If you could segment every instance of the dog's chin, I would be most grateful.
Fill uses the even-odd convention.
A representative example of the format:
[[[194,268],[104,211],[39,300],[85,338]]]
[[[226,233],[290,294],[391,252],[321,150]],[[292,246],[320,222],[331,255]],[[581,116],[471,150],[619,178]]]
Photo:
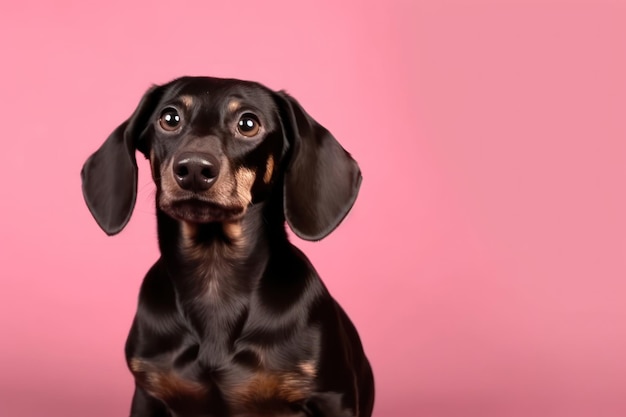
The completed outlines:
[[[171,202],[165,205],[161,205],[161,209],[167,214],[175,219],[185,222],[199,224],[216,223],[233,222],[239,220],[243,215],[245,210],[243,207],[231,206],[225,206],[206,201],[194,199],[189,199],[185,200],[180,200]]]

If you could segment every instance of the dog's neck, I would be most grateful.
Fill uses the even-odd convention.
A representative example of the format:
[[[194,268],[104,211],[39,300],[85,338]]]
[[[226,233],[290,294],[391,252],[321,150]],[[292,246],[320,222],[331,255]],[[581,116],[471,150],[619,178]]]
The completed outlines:
[[[178,303],[184,314],[188,316],[198,332],[217,334],[224,334],[224,328],[214,332],[216,326],[236,327],[238,318],[246,314],[250,295],[257,286],[262,277],[270,257],[269,248],[278,246],[270,244],[270,240],[281,239],[287,243],[284,226],[268,222],[266,210],[262,204],[250,206],[241,220],[228,223],[194,224],[173,219],[160,210],[157,210],[159,241],[160,250],[170,278],[175,289]]]

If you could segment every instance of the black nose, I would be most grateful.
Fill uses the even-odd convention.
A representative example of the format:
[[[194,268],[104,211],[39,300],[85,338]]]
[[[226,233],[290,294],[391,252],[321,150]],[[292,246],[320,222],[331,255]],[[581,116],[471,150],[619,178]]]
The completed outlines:
[[[182,153],[175,158],[173,162],[173,170],[175,179],[181,188],[195,192],[204,191],[208,189],[212,186],[219,174],[219,161],[213,156],[209,154],[193,153]]]

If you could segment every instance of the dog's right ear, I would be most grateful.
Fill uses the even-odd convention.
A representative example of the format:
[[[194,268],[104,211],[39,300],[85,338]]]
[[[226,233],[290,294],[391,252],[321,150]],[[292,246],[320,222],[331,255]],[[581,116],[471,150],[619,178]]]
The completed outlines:
[[[107,235],[114,235],[120,232],[127,224],[134,208],[137,191],[137,166],[135,154],[139,137],[146,126],[162,94],[161,87],[155,86],[145,93],[134,113],[113,132],[96,152],[89,157],[83,166],[81,173],[83,195],[86,203],[95,220]]]

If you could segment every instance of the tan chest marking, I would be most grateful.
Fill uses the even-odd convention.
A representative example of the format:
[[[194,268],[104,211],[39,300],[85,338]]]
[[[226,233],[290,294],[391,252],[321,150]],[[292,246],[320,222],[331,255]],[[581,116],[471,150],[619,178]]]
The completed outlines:
[[[201,398],[207,395],[208,389],[202,384],[198,382],[185,379],[171,370],[164,370],[153,364],[135,358],[130,360],[130,367],[139,385],[153,396],[164,401],[175,398],[187,397],[196,398]]]
[[[231,392],[231,397],[234,402],[246,407],[252,407],[257,404],[274,401],[284,401],[290,403],[301,401],[309,397],[315,388],[315,384],[314,380],[317,372],[314,364],[308,361],[301,363],[298,367],[298,371],[290,372],[276,372],[264,371],[256,373],[250,378],[233,388]]]

